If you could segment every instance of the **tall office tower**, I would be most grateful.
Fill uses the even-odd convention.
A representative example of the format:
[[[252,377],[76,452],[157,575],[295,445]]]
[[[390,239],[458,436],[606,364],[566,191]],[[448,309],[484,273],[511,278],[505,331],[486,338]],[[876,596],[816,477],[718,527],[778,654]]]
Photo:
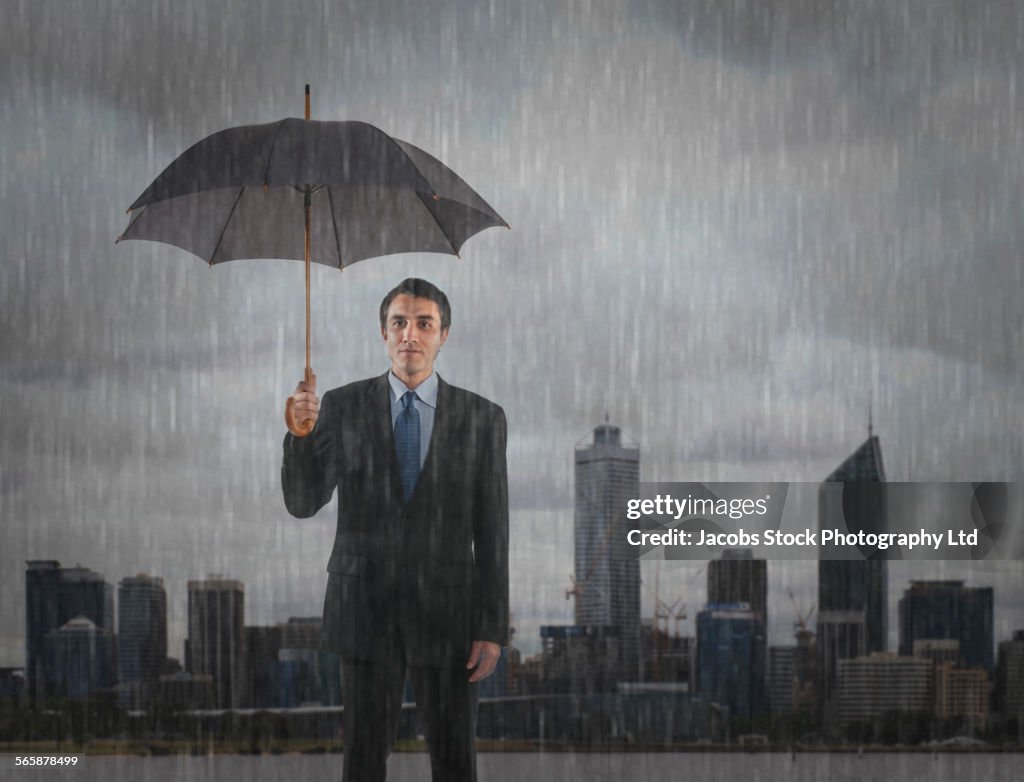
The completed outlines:
[[[754,558],[752,550],[747,549],[725,549],[720,559],[708,561],[707,570],[707,604],[732,604],[743,603],[748,605],[760,627],[756,632],[762,647],[757,654],[757,659],[767,662],[767,560]],[[766,686],[766,681],[758,683],[763,690]]]
[[[216,708],[237,708],[242,704],[245,680],[244,635],[244,588],[241,582],[211,574],[206,580],[188,580],[188,655],[191,673],[213,675]]]
[[[886,560],[876,551],[821,546],[819,550],[819,574],[817,635],[819,703],[824,721],[834,723],[833,717],[837,716],[835,698],[839,660],[887,650],[887,604],[888,570]],[[873,435],[869,425],[869,438],[827,477],[819,489],[819,529],[837,529],[844,533],[881,532],[887,528],[886,506],[884,488],[885,474],[879,438]]]
[[[613,545],[624,533],[626,500],[639,496],[639,448],[635,445],[624,445],[620,428],[606,423],[594,429],[592,443],[577,445],[575,453],[575,538],[576,626],[608,626],[616,628],[620,650],[615,678],[625,681],[640,681],[640,566],[638,560],[620,560],[612,556]]]
[[[867,656],[865,620],[863,611],[833,611],[820,611],[817,620],[816,650],[817,654],[816,683],[818,712],[824,727],[832,730],[838,725],[839,705],[837,697],[838,676],[841,661]]]
[[[796,646],[770,646],[768,652],[768,660],[766,676],[766,687],[772,718],[779,719],[793,715],[796,686],[796,661],[798,650]]]
[[[710,604],[697,615],[697,691],[702,698],[728,708],[730,717],[750,718],[763,713],[766,707],[764,642],[763,631],[760,621],[747,603],[730,604]]]
[[[1015,719],[1017,723],[1018,735],[1024,738],[1024,630],[1016,630],[1011,640],[999,642],[995,692],[997,709],[1006,720]]]
[[[981,667],[991,672],[993,668],[994,623],[993,614],[994,593],[992,587],[966,588],[963,581],[948,580],[938,581],[916,580],[906,589],[898,604],[899,622],[899,653],[908,656],[914,653],[915,642],[926,640],[947,639],[959,641],[959,663],[964,667]]]
[[[118,678],[121,683],[142,681],[155,682],[162,673],[167,655],[167,602],[163,579],[142,574],[121,579],[118,588]]]
[[[761,621],[763,630],[767,636],[767,560],[755,559],[750,549],[726,549],[719,560],[711,560],[708,564],[707,577],[707,603],[747,603]]]
[[[26,679],[29,696],[34,700],[48,695],[56,681],[54,672],[48,664],[46,652],[46,640],[49,633],[62,627],[72,619],[81,616],[91,621],[98,629],[114,633],[113,589],[101,575],[83,567],[63,568],[54,560],[27,560],[26,581]]]
[[[767,659],[766,690],[773,718],[785,718],[797,713],[814,713],[815,662],[814,635],[805,629],[800,629],[796,635],[797,644],[792,646],[769,646]]]

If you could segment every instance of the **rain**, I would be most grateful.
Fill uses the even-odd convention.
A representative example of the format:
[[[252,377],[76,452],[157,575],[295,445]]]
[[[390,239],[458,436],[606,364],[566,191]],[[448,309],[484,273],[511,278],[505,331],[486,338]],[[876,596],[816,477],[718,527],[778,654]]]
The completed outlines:
[[[1024,9],[1010,0],[864,2],[781,0],[499,3],[229,0],[221,2],[7,0],[0,36],[0,330],[0,668],[25,665],[25,569],[28,559],[89,567],[112,583],[140,572],[162,577],[167,591],[168,655],[184,662],[188,582],[216,572],[244,583],[246,626],[321,614],[337,514],[335,500],[311,519],[292,519],[281,501],[282,410],[304,369],[304,269],[293,260],[246,260],[211,266],[174,247],[148,242],[113,243],[128,223],[127,207],[179,153],[216,130],[303,116],[303,85],[311,85],[313,119],[366,121],[431,153],[458,173],[510,224],[469,238],[459,255],[408,253],[366,260],[344,270],[312,268],[312,365],[324,390],[383,373],[389,364],[376,319],[381,297],[405,276],[425,277],[448,293],[453,327],[436,366],[443,379],[500,403],[508,418],[512,640],[525,658],[541,651],[540,626],[573,623],[573,602],[565,598],[573,569],[574,447],[607,419],[639,444],[641,481],[822,481],[873,432],[880,438],[888,481],[1017,481],[1024,454],[1022,191],[1024,120],[1016,82],[1024,76]],[[946,578],[994,588],[996,643],[1024,626],[1024,572],[1017,561],[892,563],[889,573],[889,649],[897,648],[896,601],[912,578]],[[769,644],[790,643],[795,612],[787,588],[807,607],[818,597],[815,561],[769,563]],[[661,596],[689,602],[688,636],[706,592],[695,563],[657,565]],[[655,565],[644,563],[641,614],[655,615]]]

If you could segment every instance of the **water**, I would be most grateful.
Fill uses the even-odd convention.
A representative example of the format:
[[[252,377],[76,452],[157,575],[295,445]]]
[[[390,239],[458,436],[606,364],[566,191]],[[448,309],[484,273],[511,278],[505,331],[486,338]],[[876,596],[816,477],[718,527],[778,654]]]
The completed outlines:
[[[710,752],[704,753],[480,753],[477,765],[481,782],[535,782],[581,780],[596,782],[619,780],[690,782],[737,780],[756,782],[785,779],[792,782],[896,780],[903,782],[995,782],[1020,778],[1020,755],[1011,753],[939,754],[924,753],[808,754],[729,753]],[[76,767],[44,767],[25,769],[14,766],[15,755],[0,755],[0,780],[63,780],[117,782],[219,782],[237,780],[248,782],[290,782],[341,779],[342,755],[240,756],[236,755],[148,757],[122,756],[80,756]],[[389,761],[389,782],[429,781],[429,757],[423,753],[394,754]]]

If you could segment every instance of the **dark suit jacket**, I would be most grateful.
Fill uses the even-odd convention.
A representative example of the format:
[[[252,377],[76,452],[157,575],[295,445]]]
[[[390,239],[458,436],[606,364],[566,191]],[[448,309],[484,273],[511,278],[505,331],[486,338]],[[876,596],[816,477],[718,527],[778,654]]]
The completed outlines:
[[[319,417],[313,432],[305,438],[285,437],[282,482],[286,508],[298,518],[313,516],[338,491],[337,533],[326,568],[329,573],[323,620],[321,648],[351,659],[373,659],[397,640],[404,647],[409,665],[465,664],[473,639],[508,644],[508,520],[505,413],[499,406],[473,393],[449,385],[439,377],[436,414],[428,453],[409,504],[403,501],[391,420],[388,374],[328,391],[322,398]]]

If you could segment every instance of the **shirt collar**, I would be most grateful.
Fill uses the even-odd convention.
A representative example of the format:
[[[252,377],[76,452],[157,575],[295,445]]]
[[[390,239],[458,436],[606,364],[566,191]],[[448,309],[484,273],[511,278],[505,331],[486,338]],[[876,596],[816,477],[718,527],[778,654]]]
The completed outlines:
[[[432,408],[436,408],[438,389],[438,377],[435,372],[431,372],[430,376],[414,389],[417,396],[420,401]],[[391,400],[393,404],[403,396],[410,389],[389,370],[388,378],[392,396]]]

